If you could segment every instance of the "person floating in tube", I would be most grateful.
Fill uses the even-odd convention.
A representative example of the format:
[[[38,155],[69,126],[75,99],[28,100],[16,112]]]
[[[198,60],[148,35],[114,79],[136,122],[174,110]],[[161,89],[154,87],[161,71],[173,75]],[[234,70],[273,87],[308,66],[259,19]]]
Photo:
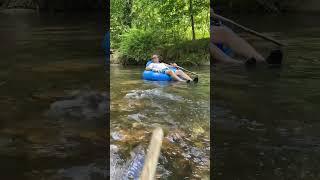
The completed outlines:
[[[197,82],[198,80],[198,78],[193,79],[193,80],[185,73],[181,70],[177,69],[172,69],[172,67],[176,68],[178,67],[176,63],[169,64],[163,63],[160,62],[159,57],[159,56],[155,54],[153,55],[152,56],[152,63],[149,64],[146,68],[147,71],[152,71],[169,75],[174,80],[178,81],[187,82],[188,83],[192,81]]]
[[[210,8],[210,17],[211,21],[210,30],[210,55],[212,56],[215,63],[219,62],[226,63],[235,63],[240,64],[253,65],[257,62],[266,62],[269,64],[281,64],[282,58],[282,51],[278,50],[271,51],[270,55],[266,59],[258,52],[246,41],[235,33],[229,28],[223,25],[220,20],[217,20],[214,16],[214,12],[212,8]],[[225,45],[231,49],[234,52],[245,57],[247,61],[241,61],[233,58],[227,54],[229,53],[224,52],[225,49],[221,48],[221,45]]]

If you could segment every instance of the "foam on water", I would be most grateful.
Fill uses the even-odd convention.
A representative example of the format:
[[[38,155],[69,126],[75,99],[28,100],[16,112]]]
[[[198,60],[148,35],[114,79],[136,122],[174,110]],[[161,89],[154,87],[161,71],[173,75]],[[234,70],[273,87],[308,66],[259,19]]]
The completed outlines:
[[[132,179],[137,179],[139,176],[142,170],[145,156],[145,151],[143,147],[142,146],[138,146],[133,149],[130,153],[132,158],[125,162],[120,157],[118,154],[118,147],[115,145],[110,145],[110,179],[118,180],[121,179],[125,180]]]
[[[123,165],[123,161],[120,157],[117,152],[118,152],[118,147],[115,145],[110,145],[110,179],[121,179],[122,175],[124,169],[122,163]]]
[[[179,96],[171,94],[165,92],[164,93],[162,89],[154,88],[156,89],[138,90],[133,90],[126,94],[125,97],[125,98],[132,99],[153,99],[157,98],[170,100],[174,101],[178,101],[180,102],[184,100],[181,96]]]
[[[142,119],[148,118],[144,115],[139,113],[136,114],[134,114],[128,115],[128,119],[138,121],[142,121]]]

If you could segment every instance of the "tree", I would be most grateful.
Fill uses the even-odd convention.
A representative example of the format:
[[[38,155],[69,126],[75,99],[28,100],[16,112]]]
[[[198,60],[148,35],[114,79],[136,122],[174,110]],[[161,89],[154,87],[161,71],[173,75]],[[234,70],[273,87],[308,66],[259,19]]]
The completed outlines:
[[[190,15],[192,30],[192,40],[195,40],[195,36],[194,23],[193,11],[192,4],[192,0],[189,0],[189,5]]]

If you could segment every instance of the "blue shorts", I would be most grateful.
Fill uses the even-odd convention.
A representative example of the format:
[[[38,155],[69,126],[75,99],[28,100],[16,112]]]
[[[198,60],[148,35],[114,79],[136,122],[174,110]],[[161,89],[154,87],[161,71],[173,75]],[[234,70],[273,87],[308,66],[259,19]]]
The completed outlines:
[[[222,50],[226,55],[230,55],[232,52],[233,51],[229,48],[220,43],[216,44],[216,46]]]
[[[165,68],[163,69],[162,69],[160,73],[166,74],[167,69],[168,70],[172,70],[174,72],[177,70],[174,68]]]

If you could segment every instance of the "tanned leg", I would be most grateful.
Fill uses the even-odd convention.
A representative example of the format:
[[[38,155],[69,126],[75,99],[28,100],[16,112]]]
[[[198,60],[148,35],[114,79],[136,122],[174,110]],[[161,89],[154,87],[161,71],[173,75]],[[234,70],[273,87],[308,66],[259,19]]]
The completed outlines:
[[[188,80],[192,81],[192,79],[186,74],[181,70],[176,70],[175,74],[187,80]]]
[[[165,73],[171,76],[174,80],[179,81],[185,81],[183,80],[176,75],[172,70],[167,70]]]
[[[233,59],[233,58],[227,55],[219,48],[214,44],[212,43],[210,43],[210,54],[213,58],[215,62],[214,63],[220,62],[225,63],[244,64],[242,63],[244,62],[237,60]]]
[[[220,43],[224,44],[228,46],[234,51],[238,54],[245,56],[247,58],[254,58],[258,61],[265,61],[265,58],[254,49],[250,44],[240,37],[230,29],[224,26],[211,26],[211,42],[216,43]]]

